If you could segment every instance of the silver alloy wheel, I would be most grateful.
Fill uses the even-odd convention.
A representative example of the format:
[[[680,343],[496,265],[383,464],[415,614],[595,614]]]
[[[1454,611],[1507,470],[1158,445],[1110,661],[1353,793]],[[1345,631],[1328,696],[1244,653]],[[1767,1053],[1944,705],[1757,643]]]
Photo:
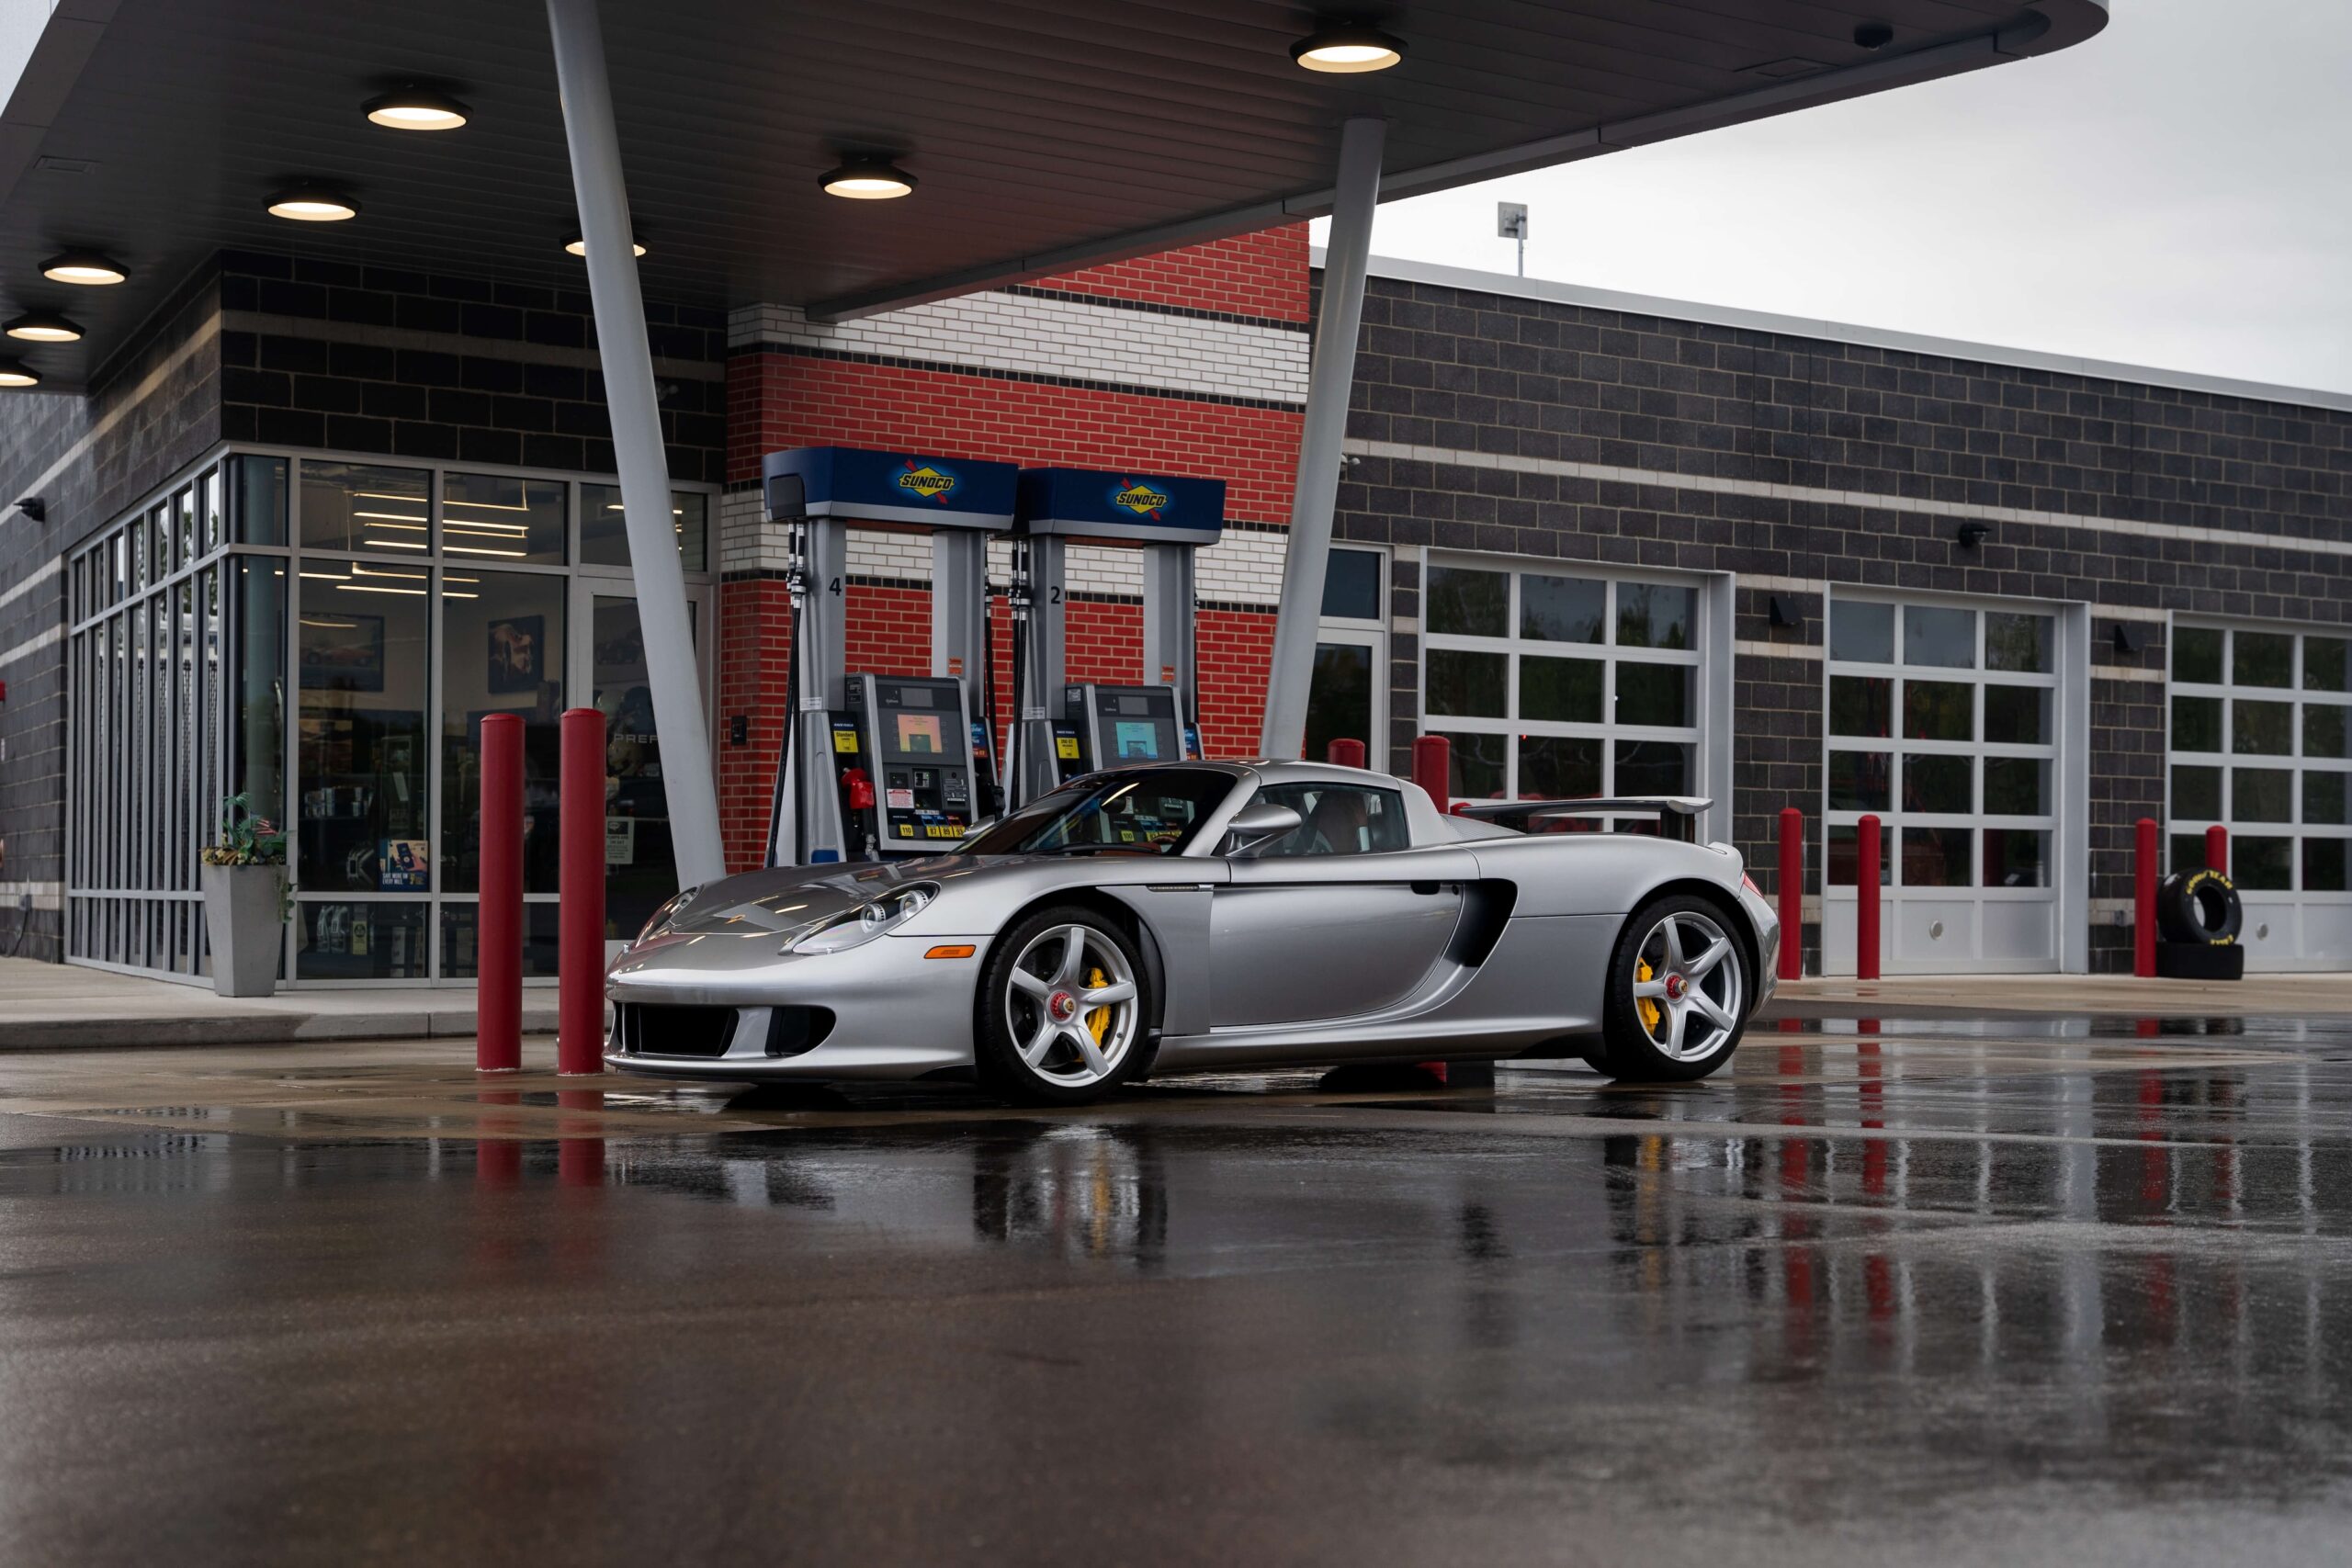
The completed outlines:
[[[1742,968],[1730,936],[1710,917],[1686,909],[1666,914],[1642,940],[1635,959],[1650,968],[1650,977],[1634,982],[1636,1021],[1660,1053],[1676,1061],[1702,1060],[1722,1047],[1738,1025],[1744,998]],[[1644,1002],[1654,1010],[1654,1018],[1645,1015]]]
[[[1125,953],[1102,931],[1074,923],[1050,927],[1029,942],[1011,968],[1004,1002],[1007,1026],[1023,1062],[1042,1079],[1061,1088],[1084,1088],[1108,1077],[1130,1051],[1139,1034],[1140,1005],[1136,982]],[[1098,1010],[1107,1013],[1098,1038],[1092,1021]],[[1104,983],[1091,984],[1098,972]]]

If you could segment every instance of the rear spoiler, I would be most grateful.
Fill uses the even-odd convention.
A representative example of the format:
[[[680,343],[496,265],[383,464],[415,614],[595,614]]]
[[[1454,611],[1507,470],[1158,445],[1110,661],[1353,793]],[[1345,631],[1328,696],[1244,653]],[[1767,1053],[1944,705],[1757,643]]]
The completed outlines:
[[[1656,795],[1652,796],[1616,796],[1526,800],[1460,801],[1452,806],[1452,813],[1513,828],[1522,832],[1532,831],[1535,821],[1550,818],[1633,815],[1654,817],[1660,822],[1660,836],[1686,842],[1696,842],[1698,817],[1712,806],[1710,798]]]

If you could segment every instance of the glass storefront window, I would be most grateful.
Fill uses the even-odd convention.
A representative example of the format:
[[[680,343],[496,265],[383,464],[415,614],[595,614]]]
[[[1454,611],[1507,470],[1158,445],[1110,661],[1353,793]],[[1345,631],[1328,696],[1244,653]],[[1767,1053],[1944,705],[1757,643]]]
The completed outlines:
[[[430,974],[425,932],[430,906],[422,900],[393,902],[303,902],[297,905],[295,922],[297,941],[296,976],[305,979],[424,979]]]
[[[1510,575],[1504,572],[1432,565],[1428,570],[1425,602],[1429,632],[1439,635],[1500,637],[1509,635]]]
[[[584,564],[624,567],[631,564],[620,489],[615,485],[583,482],[581,489],[581,559]],[[673,528],[677,532],[683,570],[693,573],[708,570],[708,495],[699,492],[679,491],[672,495]]]
[[[1334,548],[1328,552],[1321,613],[1323,618],[1377,620],[1380,613],[1382,572],[1385,558],[1379,552],[1357,549]]]
[[[300,466],[300,542],[306,547],[351,552],[390,552],[423,557],[430,551],[430,471],[365,464],[305,459]]]
[[[480,887],[481,739],[483,719],[492,714],[514,713],[525,718],[526,891],[553,893],[558,889],[558,794],[560,715],[565,705],[564,671],[566,579],[552,575],[459,571],[452,567],[445,577],[442,597],[442,891],[474,892]]]
[[[479,560],[486,566],[514,562],[560,565],[567,560],[566,529],[567,485],[560,481],[452,472],[444,476],[441,545],[444,555]]]
[[[431,704],[433,651],[426,586],[354,581],[323,583],[304,581],[295,642],[300,694],[298,725],[297,883],[306,893],[426,892],[431,890],[426,716]]]

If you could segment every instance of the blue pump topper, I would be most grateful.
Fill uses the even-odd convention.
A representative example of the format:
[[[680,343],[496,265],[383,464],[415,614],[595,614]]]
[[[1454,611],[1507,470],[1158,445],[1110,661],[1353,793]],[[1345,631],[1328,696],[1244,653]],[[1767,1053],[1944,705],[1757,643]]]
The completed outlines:
[[[1013,523],[1018,469],[1010,464],[841,446],[813,446],[769,453],[763,462],[763,494],[770,520],[803,517],[922,525],[1002,532]]]
[[[1106,470],[1049,468],[1020,471],[1018,513],[1023,531],[1034,535],[1059,535],[1115,541],[1163,542],[1206,546],[1221,538],[1226,484],[1218,480],[1165,476],[1135,469]]]

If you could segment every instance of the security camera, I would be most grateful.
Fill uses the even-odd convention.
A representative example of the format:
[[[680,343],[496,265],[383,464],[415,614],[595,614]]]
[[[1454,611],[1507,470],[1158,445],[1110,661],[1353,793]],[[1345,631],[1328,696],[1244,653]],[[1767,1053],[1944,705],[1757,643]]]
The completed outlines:
[[[38,522],[45,520],[46,510],[44,499],[37,496],[28,496],[18,500],[14,503],[17,510],[31,520]]]

